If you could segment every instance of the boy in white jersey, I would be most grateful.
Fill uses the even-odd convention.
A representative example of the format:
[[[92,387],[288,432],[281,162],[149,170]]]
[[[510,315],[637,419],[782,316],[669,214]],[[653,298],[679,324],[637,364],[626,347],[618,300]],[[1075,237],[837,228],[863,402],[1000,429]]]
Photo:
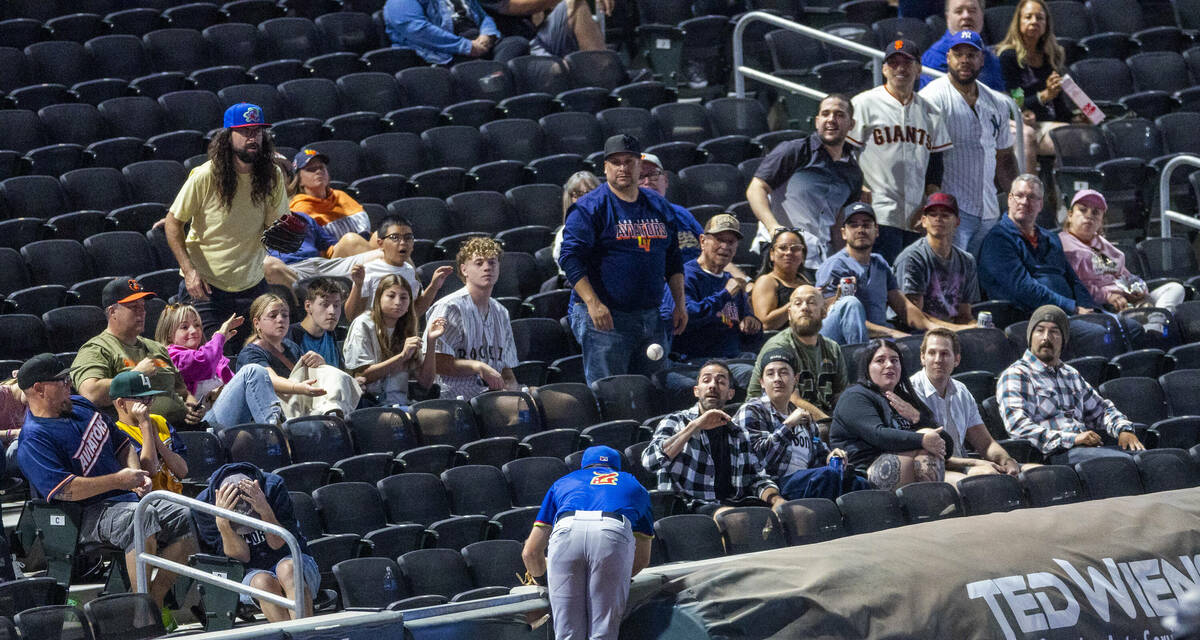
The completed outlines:
[[[384,276],[392,274],[400,275],[407,281],[412,292],[414,306],[418,314],[424,314],[433,303],[445,280],[454,270],[448,266],[439,267],[435,270],[428,287],[422,288],[410,259],[414,243],[413,225],[403,217],[389,215],[380,222],[376,234],[376,243],[382,251],[382,256],[354,266],[351,271],[352,288],[346,299],[344,309],[347,320],[351,320],[364,311],[368,311],[378,283]]]
[[[465,284],[463,288],[439,300],[426,314],[427,326],[440,318],[446,318],[445,332],[436,342],[436,369],[442,397],[469,399],[488,390],[517,389],[517,383],[513,370],[518,362],[508,311],[490,296],[499,275],[499,259],[503,249],[492,238],[472,238],[461,246],[456,258],[458,274]]]

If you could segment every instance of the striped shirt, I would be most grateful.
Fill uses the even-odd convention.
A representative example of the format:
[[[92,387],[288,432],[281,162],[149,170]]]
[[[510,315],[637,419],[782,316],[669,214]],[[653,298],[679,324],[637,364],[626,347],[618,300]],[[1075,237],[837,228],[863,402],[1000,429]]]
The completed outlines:
[[[1076,369],[1064,362],[1057,367],[1046,366],[1027,349],[1023,356],[1007,368],[998,380],[996,396],[1005,427],[1013,437],[1025,439],[1046,454],[1073,447],[1078,434],[1089,430],[1098,431],[1102,428],[1115,438],[1123,431],[1134,429],[1131,423],[1108,399],[1101,397]]]
[[[978,97],[974,107],[968,105],[964,96],[952,85],[946,76],[929,83],[919,94],[940,110],[945,127],[954,146],[946,151],[941,189],[956,198],[960,212],[989,220],[999,218],[1000,212],[994,181],[997,151],[1012,148],[1013,134],[1009,124],[1008,98],[990,89],[977,81]]]
[[[871,203],[880,224],[907,229],[909,217],[923,205],[926,172],[930,154],[945,151],[953,145],[937,108],[918,94],[903,104],[889,93],[884,84],[856,95],[853,99],[855,125],[848,137],[851,143],[862,148],[859,158],[865,184],[872,192]]]

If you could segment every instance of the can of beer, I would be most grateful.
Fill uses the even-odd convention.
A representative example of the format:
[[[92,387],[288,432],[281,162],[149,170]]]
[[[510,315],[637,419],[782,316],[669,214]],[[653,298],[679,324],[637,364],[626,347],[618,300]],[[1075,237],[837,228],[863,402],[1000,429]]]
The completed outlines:
[[[843,471],[844,463],[842,456],[834,456],[830,458],[828,466],[832,469],[839,472]]]
[[[842,297],[849,297],[855,295],[856,287],[856,278],[853,276],[842,277],[839,286],[839,292]]]
[[[983,328],[994,328],[995,326],[992,314],[990,311],[982,311],[978,313],[977,322],[977,326]]]

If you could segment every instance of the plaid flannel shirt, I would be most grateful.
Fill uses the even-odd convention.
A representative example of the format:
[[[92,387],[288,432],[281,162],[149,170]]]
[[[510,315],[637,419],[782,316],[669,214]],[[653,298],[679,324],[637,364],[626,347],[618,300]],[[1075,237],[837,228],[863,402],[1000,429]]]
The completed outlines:
[[[1133,429],[1131,422],[1108,400],[1099,395],[1077,370],[1064,363],[1057,367],[1050,367],[1039,360],[1027,349],[1023,356],[1011,365],[1001,374],[997,386],[996,398],[1006,428],[1013,437],[1026,439],[1045,454],[1073,447],[1079,433],[1089,430],[1098,431],[1101,426],[1115,439],[1120,432]]]
[[[746,401],[732,417],[733,423],[749,435],[753,451],[763,465],[766,472],[774,478],[781,478],[801,469],[792,468],[792,446],[805,446],[809,451],[809,459],[805,469],[823,465],[829,449],[819,436],[815,422],[801,427],[803,434],[784,424],[784,420],[796,406],[789,401],[786,413],[777,412],[765,395],[759,398]]]
[[[642,465],[649,471],[657,474],[659,489],[679,492],[691,498],[707,502],[716,502],[715,481],[715,468],[709,446],[709,432],[702,430],[695,433],[680,453],[672,459],[664,455],[662,448],[667,440],[685,428],[687,424],[699,417],[700,413],[698,404],[690,408],[667,416],[659,422],[650,444],[642,453]],[[734,499],[749,497],[759,498],[766,488],[779,488],[766,474],[752,448],[747,432],[734,423],[729,425],[730,438],[729,447],[732,459],[731,482],[735,491]]]

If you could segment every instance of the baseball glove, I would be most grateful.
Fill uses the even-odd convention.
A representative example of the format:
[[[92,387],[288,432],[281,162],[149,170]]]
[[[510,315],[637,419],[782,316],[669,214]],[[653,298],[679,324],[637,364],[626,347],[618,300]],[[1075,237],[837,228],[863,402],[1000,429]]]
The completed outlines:
[[[307,229],[307,224],[302,218],[289,212],[277,220],[262,233],[261,241],[266,248],[281,253],[292,253],[298,250],[304,241]]]

